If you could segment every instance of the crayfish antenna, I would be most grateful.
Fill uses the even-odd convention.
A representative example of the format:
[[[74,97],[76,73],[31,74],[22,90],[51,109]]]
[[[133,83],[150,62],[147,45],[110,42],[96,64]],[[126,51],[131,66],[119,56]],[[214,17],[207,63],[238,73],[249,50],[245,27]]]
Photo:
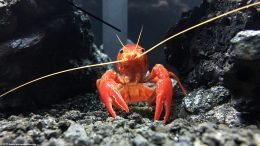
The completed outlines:
[[[139,43],[142,33],[143,29],[143,25],[142,24],[141,28],[138,38],[135,48],[136,50]]]
[[[111,64],[115,64],[120,62],[124,62],[126,60],[118,60],[116,61],[112,61],[103,63],[88,65],[72,68],[56,72],[49,74],[46,75],[32,80],[18,86],[10,90],[9,90],[4,93],[0,94],[0,99],[4,96],[13,92],[23,87],[27,86],[31,84],[47,78],[61,74],[77,70],[79,70],[87,68],[95,67]]]

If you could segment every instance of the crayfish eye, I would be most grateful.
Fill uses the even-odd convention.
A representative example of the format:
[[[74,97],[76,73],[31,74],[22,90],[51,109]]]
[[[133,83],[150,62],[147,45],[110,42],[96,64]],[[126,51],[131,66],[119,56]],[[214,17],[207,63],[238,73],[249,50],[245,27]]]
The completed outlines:
[[[145,52],[145,49],[143,48],[140,49],[142,50],[140,51]]]
[[[123,53],[123,49],[120,49],[119,53],[122,54]]]

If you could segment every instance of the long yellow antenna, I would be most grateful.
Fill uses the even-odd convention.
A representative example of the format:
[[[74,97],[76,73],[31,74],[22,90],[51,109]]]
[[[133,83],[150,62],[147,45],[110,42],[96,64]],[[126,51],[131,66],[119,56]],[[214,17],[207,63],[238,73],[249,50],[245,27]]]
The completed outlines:
[[[60,74],[73,71],[87,68],[101,66],[111,64],[122,62],[124,62],[124,60],[117,60],[119,61],[114,61],[102,63],[89,65],[73,68],[65,70],[64,70],[50,74],[40,77],[25,83],[10,90],[0,95],[0,98],[10,93],[23,87],[43,79],[54,76]]]
[[[157,44],[149,49],[139,56],[140,57],[146,54],[159,46],[168,41],[180,35],[196,28],[203,25],[213,21],[215,20],[223,17],[236,12],[241,10],[246,9],[250,7],[255,6],[260,4],[260,2],[254,2],[256,3],[249,4],[245,6],[238,8],[222,14],[212,18],[208,20],[202,22],[198,24],[188,28],[182,31],[167,38]]]
[[[138,38],[135,48],[136,49],[139,43],[142,33],[143,29],[143,25],[142,25]]]
[[[256,2],[251,4],[250,4],[233,10],[220,15],[205,21],[193,26],[182,31],[167,38],[149,49],[139,56],[140,57],[146,54],[151,51],[157,47],[170,40],[184,33],[196,28],[200,26],[208,23],[225,16],[233,13],[250,7],[255,6],[260,4],[260,2]],[[0,95],[0,98],[23,87],[31,84],[40,80],[42,80],[49,77],[64,73],[69,72],[86,68],[101,66],[111,64],[127,61],[125,60],[117,60],[119,61],[114,61],[102,63],[90,65],[83,66],[64,70],[50,74],[40,77],[25,83],[10,90]],[[122,46],[125,47],[119,37],[116,35]],[[140,34],[139,36],[141,36]]]

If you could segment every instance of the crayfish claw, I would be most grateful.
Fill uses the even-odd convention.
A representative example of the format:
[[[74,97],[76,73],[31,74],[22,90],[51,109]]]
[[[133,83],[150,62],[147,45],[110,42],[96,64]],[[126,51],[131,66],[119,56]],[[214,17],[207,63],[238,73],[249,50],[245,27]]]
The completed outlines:
[[[156,107],[155,111],[154,120],[158,120],[159,119],[164,105],[165,113],[164,119],[164,123],[166,123],[168,118],[170,114],[171,109],[172,93],[172,83],[167,70],[164,66],[160,64],[156,64],[153,68],[150,74],[147,76],[146,81],[154,81],[155,79],[156,86],[155,90],[156,102]]]
[[[127,112],[129,112],[129,108],[117,89],[118,85],[117,80],[118,82],[116,73],[112,70],[109,70],[101,77],[102,78],[97,80],[96,85],[100,94],[100,98],[101,100],[105,105],[108,111],[111,115],[112,117],[116,117],[116,113],[113,108],[114,105],[116,107]]]
[[[165,104],[164,102],[165,110],[164,123],[166,123],[168,118],[169,118],[171,109],[171,98],[170,100],[171,96],[170,98],[166,99]]]
[[[163,111],[163,105],[164,107],[165,112],[164,119],[164,123],[166,123],[169,117],[171,109],[172,93],[172,92],[170,89],[169,91],[163,90],[158,90],[157,88],[156,104],[154,119],[155,120],[159,120],[159,119],[161,115],[162,109]],[[166,87],[165,85],[168,83],[164,84],[164,87]]]
[[[111,102],[107,102],[109,103],[105,103],[105,108],[106,106],[107,110],[114,119],[116,117],[116,113],[112,107],[112,106]]]
[[[163,104],[162,97],[157,95],[156,99],[157,97],[156,102],[156,106],[155,111],[154,120],[159,120],[161,113],[163,108],[162,105]]]
[[[126,103],[122,97],[118,92],[113,89],[112,88],[113,93],[111,97],[112,97],[113,102],[112,102],[114,106],[116,106],[118,108],[127,112],[129,112],[129,109]]]

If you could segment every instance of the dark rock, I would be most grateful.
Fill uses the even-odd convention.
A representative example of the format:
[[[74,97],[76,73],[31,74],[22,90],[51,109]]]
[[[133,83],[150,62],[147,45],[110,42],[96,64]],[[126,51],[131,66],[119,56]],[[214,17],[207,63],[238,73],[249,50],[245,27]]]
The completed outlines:
[[[229,92],[225,87],[221,86],[214,86],[207,90],[200,89],[196,91],[189,93],[189,95],[183,98],[183,103],[182,103],[185,109],[192,114],[200,114],[204,113],[208,111],[214,107],[224,102],[228,101],[230,97],[230,93]]]
[[[138,134],[133,140],[133,142],[134,146],[148,146],[148,142],[147,139],[146,139],[142,136]]]
[[[80,125],[76,124],[72,124],[64,134],[64,137],[68,140],[66,141],[71,141],[76,145],[84,145],[88,146],[92,144],[93,143],[95,142],[93,141],[92,141],[87,137],[84,127]]]
[[[219,128],[218,127],[217,125],[213,123],[207,122],[208,123],[203,123],[199,124],[196,128],[196,132],[197,131],[202,134],[203,133],[207,132],[211,132]]]
[[[20,117],[15,115],[12,115],[7,119],[11,121],[16,121],[20,119]]]
[[[235,37],[231,39],[231,43],[233,44],[233,47],[230,54],[236,59],[245,60],[256,60],[260,58],[260,52],[258,48],[260,47],[260,31],[248,30],[244,31],[242,31],[238,33],[237,33]]]
[[[127,117],[130,119],[136,121],[134,122],[139,124],[143,122],[142,120],[143,118],[141,115],[134,112],[134,113]]]
[[[28,142],[26,138],[21,136],[17,137],[14,141],[15,144],[24,145],[22,144],[27,144]]]
[[[223,105],[216,107],[212,110],[206,113],[207,119],[216,119],[218,123],[221,123],[226,124],[230,126],[237,126],[242,125],[243,121],[241,118],[241,113],[240,113],[234,109],[231,105]]]
[[[233,145],[254,145],[256,144],[254,140],[252,138],[252,133],[248,131],[247,130],[238,132],[238,128],[237,130],[234,129],[230,130],[224,129],[220,129],[221,133],[220,134],[217,130],[213,130],[209,132],[205,132],[202,136],[202,142],[207,145],[226,145],[224,146]]]
[[[0,132],[7,131],[11,131],[15,129],[16,128],[16,124],[14,123],[8,123],[7,121],[3,121],[2,120],[1,125],[5,125],[3,126],[1,126],[0,131]]]
[[[260,69],[260,31],[246,30],[247,31],[242,31],[236,34],[236,36],[231,40],[232,46],[230,49],[229,53],[232,59],[233,65],[231,69],[225,76],[225,82],[227,86],[231,91],[233,95],[233,103],[238,111],[245,113],[249,113],[249,114],[254,122],[256,118],[260,119],[259,113],[260,111],[259,105],[260,103],[260,98],[259,100],[260,94],[259,92],[260,88],[260,73],[259,75]]]
[[[36,121],[43,118],[41,115],[37,115],[36,113],[36,115],[32,113],[30,116],[31,116],[30,119],[32,121]]]
[[[151,130],[156,131],[156,129],[159,125],[160,126],[164,124],[162,121],[155,121],[151,123],[150,122],[150,126]]]
[[[61,117],[64,119],[75,120],[73,121],[78,120],[82,117],[82,115],[79,111],[73,110],[67,112]]]
[[[45,143],[44,146],[64,146],[65,145],[65,141],[61,139],[52,138],[48,141],[50,142]]]
[[[58,71],[83,65],[103,62],[109,60],[107,56],[100,51],[93,43],[93,34],[90,33],[90,22],[88,16],[79,11],[74,9],[66,0],[59,0],[55,1],[49,0],[44,1],[38,0],[23,1],[13,0],[5,2],[0,8],[0,67],[0,93],[3,93],[21,84],[41,76]],[[29,110],[52,104],[66,98],[87,92],[95,90],[95,81],[104,70],[104,66],[94,69],[88,69],[64,74],[48,79],[43,80],[5,96],[0,98],[0,110],[7,112],[19,112],[22,110]]]
[[[18,2],[13,0],[12,3],[8,3],[7,1],[2,1],[4,2],[0,4],[0,16],[1,14],[0,23],[0,34],[1,32],[0,40],[2,40],[6,38],[6,37],[10,37],[15,31],[17,26],[17,16],[14,15],[7,10],[7,7],[11,5],[13,5]]]
[[[113,135],[110,137],[104,138],[104,139],[100,145],[104,146],[107,145],[115,146],[120,145],[127,146],[131,146],[131,143],[128,138],[124,135]]]
[[[99,122],[97,122],[94,124],[95,126],[93,129],[96,133],[104,137],[109,137],[107,136],[113,135],[114,131],[114,129],[111,125],[107,125]]]
[[[2,143],[12,143],[12,139],[13,140],[11,136],[7,137],[2,138],[2,141],[1,139]]]
[[[41,120],[40,119],[37,125],[37,126],[40,130],[44,128],[49,129],[55,129],[56,124],[57,124],[54,118],[50,117],[47,117],[45,118]]]
[[[127,123],[129,123],[129,128],[134,129],[136,125],[135,121],[133,120],[131,120]]]
[[[153,143],[157,145],[163,145],[165,143],[167,135],[164,133],[159,133],[155,132],[157,133],[153,133],[151,137],[149,138],[151,141]]]
[[[83,127],[80,125],[76,124],[72,124],[64,134],[65,137],[71,140],[75,140],[82,137],[82,138],[86,138],[87,136],[85,132],[84,127]]]
[[[230,69],[233,63],[229,61],[230,56],[227,55],[228,50],[231,46],[230,40],[233,38],[236,33],[244,29],[259,29],[259,25],[254,25],[259,23],[259,14],[254,7],[230,15],[219,19],[195,29],[180,36],[168,42],[165,51],[167,57],[167,61],[176,68],[182,74],[181,77],[185,77],[185,83],[191,88],[197,88],[202,86],[206,86],[210,87],[216,85],[223,85],[224,76]],[[249,0],[241,1],[220,1],[216,0],[210,1],[204,0],[201,6],[183,14],[182,18],[179,23],[170,29],[167,36],[172,35],[188,27],[203,21],[225,12],[254,1]]]
[[[94,142],[95,141],[88,138],[80,138],[82,139],[78,139],[78,140],[75,144],[75,145],[82,146],[92,146]]]
[[[215,146],[221,145],[224,141],[221,135],[216,135],[216,133],[206,133],[203,138],[202,140],[204,144],[208,145]]]
[[[45,139],[44,133],[43,133],[40,131],[36,129],[32,129],[34,130],[30,130],[26,133],[31,137],[32,137],[33,140],[35,144],[41,144]]]
[[[157,126],[155,129],[156,132],[165,133],[169,130],[166,126],[162,124],[162,125]]]
[[[191,115],[189,118],[191,121],[201,123],[199,122],[204,122],[208,121],[220,124],[225,124],[231,127],[234,126],[239,126],[243,125],[244,121],[241,116],[241,113],[236,110],[229,104],[222,104],[224,105],[217,106],[215,107],[211,110],[205,113],[204,113],[197,115]]]
[[[167,61],[178,70],[183,78],[185,84],[191,89],[206,88],[210,88],[214,86],[226,86],[231,92],[233,105],[240,111],[245,113],[249,113],[250,120],[256,122],[257,119],[255,115],[259,112],[259,96],[258,91],[260,83],[259,68],[259,54],[259,38],[257,34],[251,31],[249,36],[248,32],[236,37],[233,41],[230,41],[236,34],[242,30],[255,30],[260,29],[259,25],[255,25],[260,23],[259,11],[257,7],[252,7],[241,11],[237,12],[219,19],[188,32],[170,41],[166,45],[165,52],[167,57]],[[214,0],[212,1],[204,0],[201,6],[183,14],[182,18],[179,23],[170,29],[167,36],[170,36],[193,25],[206,20],[223,13],[250,3],[256,2],[258,0],[232,1],[224,1]],[[196,108],[187,107],[187,111],[197,113],[202,112],[206,112],[216,106],[206,103],[211,99],[204,98],[204,102],[200,97],[200,101],[205,104]],[[188,114],[181,110],[179,113]]]
[[[103,137],[100,135],[96,135],[92,138],[94,139],[94,143],[96,144],[100,144],[102,141]]]
[[[175,146],[192,146],[193,144],[193,139],[191,137],[187,136],[180,136],[178,139],[178,141],[173,143],[172,145]]]
[[[169,130],[169,132],[174,133],[179,133],[181,129],[184,129],[182,128],[190,126],[190,124],[187,120],[179,118],[180,119],[176,119],[169,124],[167,126]]]
[[[52,130],[46,129],[44,132],[46,138],[49,139],[53,137],[54,138],[58,138],[61,134],[61,130]]]
[[[88,125],[93,124],[94,121],[96,117],[94,116],[85,116],[84,119],[85,124]]]
[[[70,122],[66,121],[59,121],[58,126],[63,132],[66,131],[71,124]]]
[[[112,122],[114,126],[115,124],[115,128],[118,128],[123,127],[124,128],[126,126],[127,122],[127,120],[119,116],[117,116],[117,118],[116,116]]]

